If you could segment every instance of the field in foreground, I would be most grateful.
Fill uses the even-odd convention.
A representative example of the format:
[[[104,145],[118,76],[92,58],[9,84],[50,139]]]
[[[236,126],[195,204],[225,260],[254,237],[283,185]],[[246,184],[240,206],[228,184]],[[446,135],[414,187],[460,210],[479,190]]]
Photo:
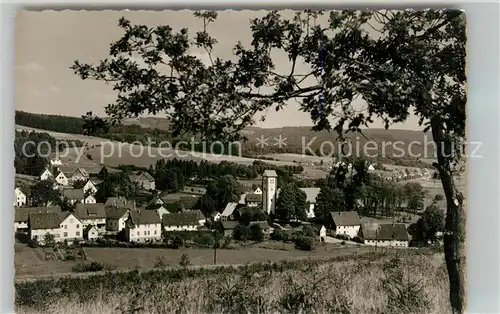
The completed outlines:
[[[382,253],[366,253],[326,260],[309,260],[254,264],[240,267],[205,269],[159,269],[148,272],[131,271],[127,273],[98,275],[82,279],[70,278],[43,280],[16,284],[16,313],[236,313],[446,313],[450,313],[447,296],[447,278],[442,254],[417,251],[393,250]]]
[[[113,248],[84,248],[88,259],[86,262],[96,262],[115,266],[117,270],[124,270],[137,268],[144,269],[152,269],[157,259],[162,258],[170,266],[178,265],[182,255],[187,253],[192,265],[213,265],[214,252],[210,249],[182,248],[178,250],[168,249]],[[318,246],[313,252],[305,252],[294,249],[293,244],[286,244],[270,241],[270,242],[253,245],[249,245],[245,248],[217,250],[217,264],[241,264],[261,262],[310,258],[320,259],[346,255],[361,252],[367,252],[374,249],[367,247],[360,247],[336,244],[325,244]],[[42,248],[31,248],[18,243],[15,247],[15,261],[16,279],[26,279],[71,273],[71,268],[82,261],[63,261],[45,260]]]

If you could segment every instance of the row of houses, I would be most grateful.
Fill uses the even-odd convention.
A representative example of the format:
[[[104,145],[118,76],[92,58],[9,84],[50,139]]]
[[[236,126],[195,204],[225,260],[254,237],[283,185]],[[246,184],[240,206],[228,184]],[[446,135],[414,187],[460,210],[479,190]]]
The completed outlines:
[[[206,220],[202,213],[198,210],[176,213],[168,213],[161,215],[155,210],[136,207],[135,203],[119,197],[108,199],[106,203],[85,204],[81,203],[76,204],[75,212],[63,212],[59,206],[41,207],[16,207],[14,226],[16,232],[27,232],[31,238],[43,242],[44,234],[52,234],[57,242],[86,239],[90,240],[107,235],[115,235],[123,231],[127,241],[136,242],[156,241],[161,240],[162,229],[166,231],[184,231],[197,230],[205,225]]]

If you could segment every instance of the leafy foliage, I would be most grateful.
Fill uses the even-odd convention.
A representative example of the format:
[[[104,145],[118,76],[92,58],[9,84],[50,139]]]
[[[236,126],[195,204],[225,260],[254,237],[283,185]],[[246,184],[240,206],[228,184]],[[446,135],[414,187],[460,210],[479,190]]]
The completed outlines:
[[[299,220],[303,221],[307,219],[306,209],[307,211],[308,209],[307,197],[304,191],[300,190],[298,186],[292,183],[290,183],[283,186],[276,202],[276,207],[275,218],[286,221],[295,220]]]

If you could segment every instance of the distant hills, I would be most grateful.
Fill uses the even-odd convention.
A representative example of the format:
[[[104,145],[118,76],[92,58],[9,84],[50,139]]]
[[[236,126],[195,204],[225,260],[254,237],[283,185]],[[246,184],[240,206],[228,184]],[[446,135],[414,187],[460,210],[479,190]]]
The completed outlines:
[[[393,163],[405,166],[420,166],[416,164],[424,163],[428,166],[429,161],[434,159],[435,151],[430,132],[403,130],[367,129],[363,131],[364,136],[357,134],[351,134],[349,138],[351,142],[352,152],[385,163]],[[328,156],[339,151],[340,143],[336,142],[337,134],[325,131],[319,132],[313,132],[309,126],[299,127],[265,128],[255,127],[248,127],[242,131],[242,135],[247,137],[248,141],[242,144],[243,156],[254,157],[280,153],[286,153],[314,155],[318,156],[322,154]],[[156,142],[170,140],[175,141],[180,139],[173,139],[169,130],[169,122],[168,118],[152,117],[128,118],[122,122],[122,126],[112,128],[108,134],[98,136],[122,142],[144,141],[149,137],[153,138]],[[20,111],[16,111],[16,124],[51,131],[75,134],[83,134],[83,119],[76,117],[37,114]],[[278,141],[281,135],[281,149]]]

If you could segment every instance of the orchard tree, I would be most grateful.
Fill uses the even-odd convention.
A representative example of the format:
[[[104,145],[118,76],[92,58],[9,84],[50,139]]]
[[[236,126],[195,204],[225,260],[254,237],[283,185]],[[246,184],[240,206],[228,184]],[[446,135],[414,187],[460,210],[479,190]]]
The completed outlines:
[[[279,195],[276,202],[276,208],[275,217],[281,220],[287,221],[294,220],[307,220],[307,215],[306,211],[308,206],[307,201],[307,197],[306,193],[299,188],[293,183],[288,183],[282,187]]]
[[[294,98],[303,111],[310,113],[315,130],[335,130],[331,137],[343,142],[348,131],[361,132],[361,127],[368,127],[375,117],[382,120],[387,128],[396,123],[406,121],[412,114],[418,117],[423,131],[431,131],[437,150],[436,170],[442,183],[447,204],[444,238],[445,257],[450,283],[450,301],[454,312],[463,312],[465,301],[465,222],[464,199],[455,182],[454,175],[465,145],[466,98],[465,91],[465,44],[466,40],[465,13],[459,10],[441,10],[367,11],[337,11],[329,13],[328,21],[323,23],[323,12],[309,11],[297,12],[293,18],[285,18],[275,11],[251,21],[252,42],[248,48],[236,42],[233,59],[225,60],[215,57],[212,52],[218,41],[208,33],[209,25],[218,17],[216,12],[196,12],[195,15],[203,20],[203,28],[191,36],[187,28],[176,32],[169,26],[133,25],[123,17],[118,23],[124,32],[124,36],[110,45],[110,57],[95,64],[86,64],[76,61],[71,68],[83,79],[92,79],[110,83],[119,95],[114,103],[106,106],[106,113],[109,117],[108,123],[117,123],[124,118],[147,114],[166,113],[170,117],[172,134],[197,134],[206,140],[234,140],[240,138],[239,131],[253,123],[255,114],[272,108],[279,111]],[[287,54],[291,67],[281,72],[277,70],[272,57],[278,51]],[[208,65],[192,55],[193,49],[205,49],[210,61]],[[102,127],[99,118],[90,115],[86,125]],[[298,70],[297,63],[307,64],[307,73]],[[352,102],[362,98],[364,106],[359,107]]]
[[[430,241],[434,243],[436,240],[436,236],[437,232],[443,231],[444,223],[444,211],[435,205],[429,205],[425,210],[422,215],[417,224],[420,229],[421,227],[421,233],[425,242]]]

